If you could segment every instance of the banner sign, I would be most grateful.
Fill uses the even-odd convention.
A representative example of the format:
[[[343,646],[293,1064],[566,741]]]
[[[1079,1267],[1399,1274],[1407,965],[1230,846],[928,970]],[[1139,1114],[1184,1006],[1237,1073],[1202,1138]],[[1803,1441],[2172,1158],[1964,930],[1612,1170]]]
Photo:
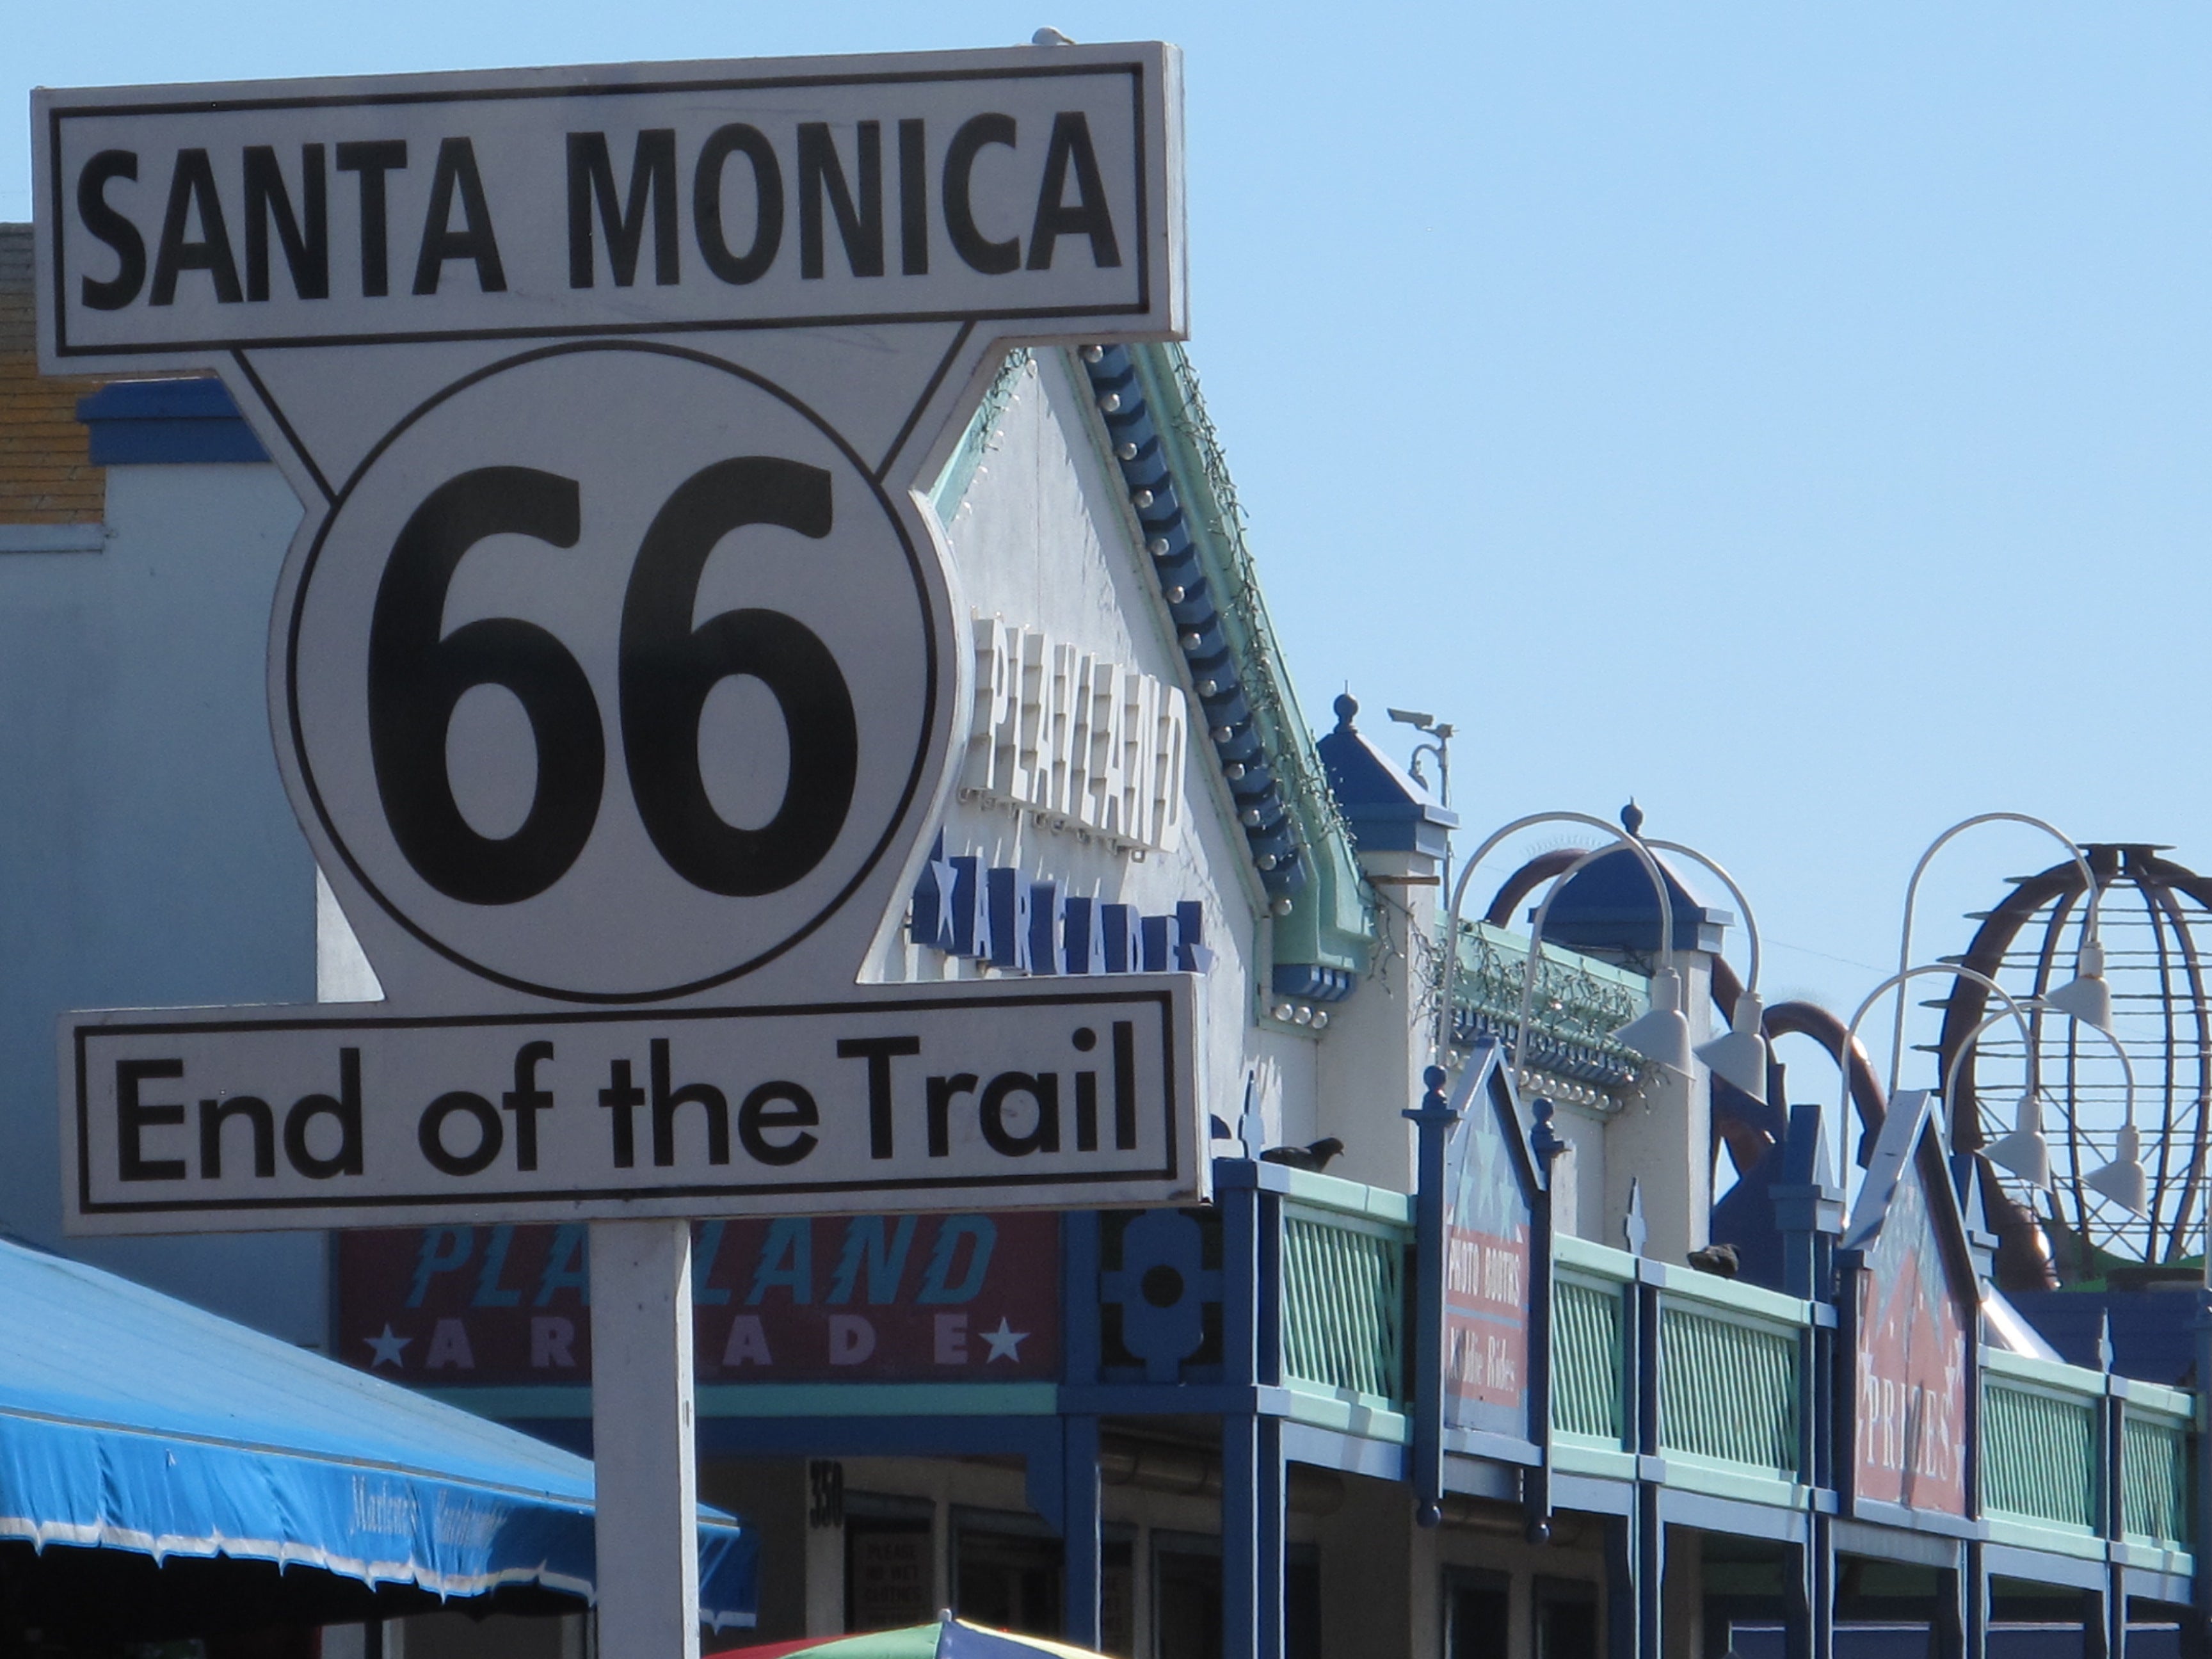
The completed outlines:
[[[1448,1152],[1444,1224],[1445,1255],[1443,1279],[1444,1424],[1449,1428],[1484,1430],[1521,1437],[1528,1432],[1527,1407],[1531,1204],[1512,1146],[1503,1114],[1511,1111],[1502,1071],[1490,1070],[1467,1103]]]
[[[695,1224],[693,1286],[696,1374],[702,1382],[1044,1380],[1058,1376],[1060,1355],[1057,1218],[1036,1212],[718,1220]],[[427,1387],[589,1382],[591,1373],[587,1227],[463,1224],[346,1232],[337,1237],[337,1356],[357,1367]]]
[[[1079,319],[1108,331],[1178,330],[1179,88],[1173,52],[1150,45],[791,63],[696,64],[34,94],[35,175],[42,181],[42,314],[51,362],[232,349],[995,319],[1062,331]]]
[[[1938,1204],[1949,1212],[1950,1192],[1942,1182],[1941,1157],[1931,1143],[1923,1157],[1920,1138],[1933,1132],[1920,1091],[1902,1091],[1893,1107],[1867,1181],[1880,1204],[1867,1218],[1855,1218],[1848,1245],[1863,1249],[1864,1264],[1858,1273],[1855,1323],[1854,1498],[1961,1516],[1967,1513],[1965,1461],[1968,1348],[1974,1337],[1972,1280],[1958,1275],[1939,1230]]]
[[[1189,1202],[1204,1191],[1195,1131],[1191,976],[1171,974],[1036,992],[976,984],[890,988],[835,1006],[412,1018],[362,1006],[75,1018],[64,1026],[64,1077],[75,1079],[75,1113],[64,1151],[80,1231],[109,1232],[326,1227],[470,1218],[817,1212],[872,1208],[971,1210],[980,1194],[1012,1207]]]

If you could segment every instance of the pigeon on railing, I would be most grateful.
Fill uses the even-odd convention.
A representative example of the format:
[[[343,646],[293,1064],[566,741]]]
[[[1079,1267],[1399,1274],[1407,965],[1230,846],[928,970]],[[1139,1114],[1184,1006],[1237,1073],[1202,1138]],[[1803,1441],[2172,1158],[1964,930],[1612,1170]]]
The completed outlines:
[[[1341,1140],[1334,1137],[1325,1137],[1304,1146],[1287,1146],[1267,1149],[1260,1154],[1261,1160],[1299,1170],[1319,1172],[1346,1149]]]
[[[1686,1258],[1689,1265],[1698,1271],[1732,1280],[1739,1276],[1741,1266],[1738,1253],[1734,1244],[1723,1243],[1711,1244],[1689,1252]]]

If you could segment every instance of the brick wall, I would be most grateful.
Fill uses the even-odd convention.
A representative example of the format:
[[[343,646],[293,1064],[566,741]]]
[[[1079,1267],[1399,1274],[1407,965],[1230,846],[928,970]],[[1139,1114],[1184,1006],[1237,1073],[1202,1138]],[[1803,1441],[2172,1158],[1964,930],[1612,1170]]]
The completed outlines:
[[[75,402],[100,382],[88,378],[44,379],[38,374],[34,331],[31,226],[0,223],[0,524],[64,524],[100,521],[104,511],[104,471],[88,463],[88,431],[75,418]]]

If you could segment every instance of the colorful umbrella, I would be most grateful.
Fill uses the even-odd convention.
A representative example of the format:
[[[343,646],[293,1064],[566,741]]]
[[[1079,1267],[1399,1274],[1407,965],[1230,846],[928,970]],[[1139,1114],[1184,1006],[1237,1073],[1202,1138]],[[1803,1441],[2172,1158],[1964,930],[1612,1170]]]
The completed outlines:
[[[947,1615],[934,1624],[860,1634],[816,1638],[721,1650],[710,1659],[783,1659],[783,1656],[805,1656],[807,1659],[1035,1659],[1037,1655],[1058,1656],[1060,1659],[1103,1659],[1097,1652],[1032,1636],[989,1630]]]

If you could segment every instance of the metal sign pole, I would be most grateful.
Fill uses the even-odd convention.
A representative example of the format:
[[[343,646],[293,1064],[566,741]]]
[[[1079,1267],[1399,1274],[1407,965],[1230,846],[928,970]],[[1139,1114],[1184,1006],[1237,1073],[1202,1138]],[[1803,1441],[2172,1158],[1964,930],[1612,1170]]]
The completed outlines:
[[[594,1221],[590,1231],[599,1652],[606,1659],[698,1659],[699,1636],[690,1227],[683,1220]]]

